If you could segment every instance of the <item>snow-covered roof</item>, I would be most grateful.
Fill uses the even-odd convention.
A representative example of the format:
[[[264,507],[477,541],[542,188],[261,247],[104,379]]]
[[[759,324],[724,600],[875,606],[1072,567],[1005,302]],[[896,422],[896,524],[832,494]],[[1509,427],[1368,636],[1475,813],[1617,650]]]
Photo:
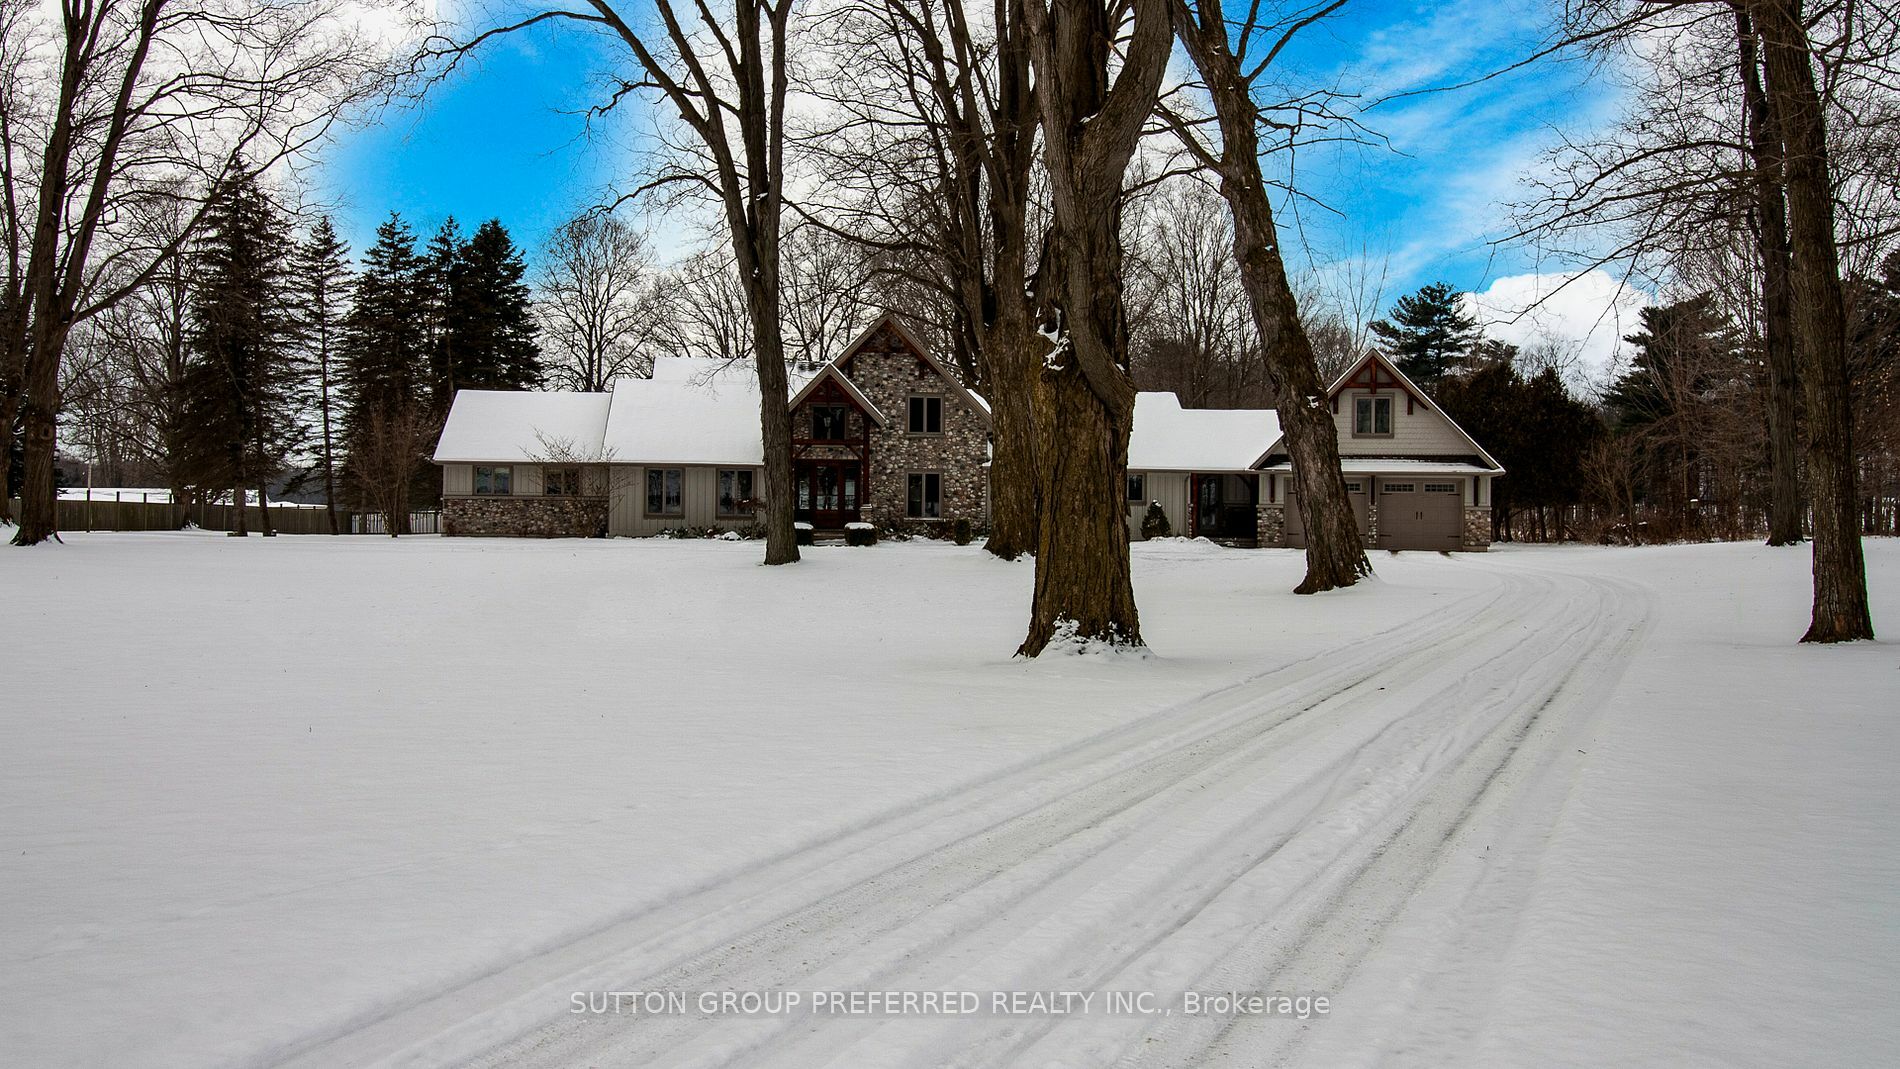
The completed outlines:
[[[1498,470],[1474,463],[1401,458],[1345,457],[1340,460],[1343,474],[1434,475],[1499,474]],[[1283,461],[1260,470],[1277,473],[1291,472],[1291,462]]]
[[[1129,469],[1135,471],[1244,472],[1250,469],[1266,444],[1280,436],[1277,413],[1270,409],[1219,410],[1211,409],[1184,409],[1172,392],[1142,392],[1137,395],[1129,448]]]
[[[619,378],[614,381],[611,406],[606,415],[603,448],[609,459],[642,464],[730,464],[738,467],[763,465],[758,385],[749,362],[726,363],[688,358],[663,358],[656,361],[653,379]]]
[[[463,389],[457,392],[433,457],[436,462],[527,462],[551,459],[593,459],[601,456],[603,432],[607,424],[609,395],[604,393],[554,392],[512,392]]]

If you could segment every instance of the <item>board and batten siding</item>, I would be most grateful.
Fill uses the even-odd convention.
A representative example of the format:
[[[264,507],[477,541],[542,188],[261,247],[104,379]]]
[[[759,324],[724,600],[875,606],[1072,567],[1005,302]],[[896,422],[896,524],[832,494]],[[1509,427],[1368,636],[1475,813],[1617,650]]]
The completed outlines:
[[[1422,404],[1415,404],[1407,411],[1407,397],[1403,391],[1387,390],[1374,394],[1364,390],[1348,389],[1338,394],[1335,418],[1340,456],[1453,456],[1470,454],[1473,449],[1445,419]],[[1357,397],[1384,396],[1393,401],[1393,434],[1386,436],[1356,437],[1353,433],[1353,418]]]
[[[1178,472],[1153,472],[1131,471],[1131,475],[1145,475],[1145,500],[1141,502],[1129,502],[1127,511],[1130,539],[1141,540],[1141,524],[1150,502],[1159,502],[1175,535],[1185,535],[1187,526],[1190,475]]]
[[[512,469],[510,496],[540,496],[544,488],[542,473],[543,464],[515,463],[503,465]],[[473,470],[478,465],[462,463],[447,463],[442,465],[443,477],[443,496],[469,496],[473,494]],[[589,496],[604,496],[608,494],[609,474],[607,465],[580,465],[582,472],[582,494]],[[562,467],[573,465],[552,465]]]
[[[610,535],[639,537],[657,534],[665,530],[682,526],[732,528],[742,527],[756,521],[756,516],[727,516],[718,513],[718,472],[734,466],[714,465],[656,465],[652,467],[677,467],[682,469],[682,514],[650,515],[646,513],[646,485],[648,465],[612,465],[608,531]],[[752,467],[756,495],[763,495],[763,471]]]

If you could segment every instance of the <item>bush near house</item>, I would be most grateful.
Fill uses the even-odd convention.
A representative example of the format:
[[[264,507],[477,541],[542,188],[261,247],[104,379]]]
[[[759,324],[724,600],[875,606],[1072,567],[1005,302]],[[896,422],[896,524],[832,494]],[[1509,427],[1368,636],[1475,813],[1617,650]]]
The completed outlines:
[[[1151,501],[1141,523],[1141,532],[1144,539],[1168,538],[1172,536],[1172,527],[1164,509],[1158,501]]]

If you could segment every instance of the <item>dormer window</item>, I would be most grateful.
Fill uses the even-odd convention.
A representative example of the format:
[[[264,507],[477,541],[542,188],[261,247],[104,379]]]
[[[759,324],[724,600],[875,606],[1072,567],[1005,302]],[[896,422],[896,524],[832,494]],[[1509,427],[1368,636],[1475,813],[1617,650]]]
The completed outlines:
[[[1365,437],[1390,436],[1392,432],[1392,398],[1380,396],[1362,396],[1355,400],[1354,437]]]

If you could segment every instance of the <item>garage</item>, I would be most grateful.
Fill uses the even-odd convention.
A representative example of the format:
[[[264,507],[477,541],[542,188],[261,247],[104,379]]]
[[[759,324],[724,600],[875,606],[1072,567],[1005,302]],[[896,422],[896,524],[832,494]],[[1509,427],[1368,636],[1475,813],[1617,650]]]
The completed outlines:
[[[1285,522],[1286,526],[1286,545],[1293,548],[1304,548],[1306,544],[1303,520],[1298,508],[1297,499],[1290,476],[1281,476],[1286,492]],[[1366,530],[1369,500],[1366,479],[1347,478],[1347,489],[1358,528],[1362,533]]]
[[[1462,547],[1462,481],[1430,481],[1414,479],[1379,479],[1378,486],[1379,548],[1391,550],[1426,550],[1455,551]]]

